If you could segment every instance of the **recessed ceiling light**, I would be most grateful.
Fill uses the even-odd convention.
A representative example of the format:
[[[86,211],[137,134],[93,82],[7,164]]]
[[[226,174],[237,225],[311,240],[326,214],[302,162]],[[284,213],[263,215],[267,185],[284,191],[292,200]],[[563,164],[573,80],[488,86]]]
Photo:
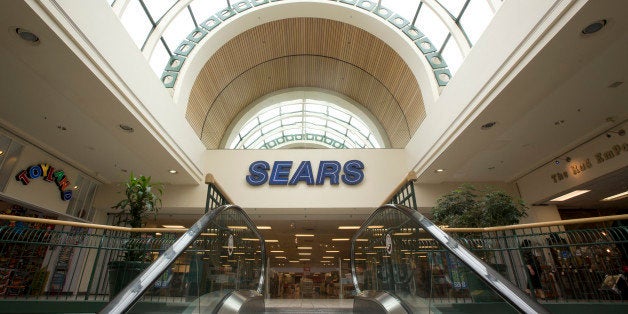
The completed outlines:
[[[300,258],[299,261],[310,261],[310,259],[308,258]]]
[[[370,229],[380,229],[384,227],[383,225],[371,225],[366,228]]]
[[[312,254],[309,252],[299,252],[298,255],[303,256],[308,256]]]
[[[134,132],[134,128],[130,126],[124,124],[120,124],[119,127],[124,131],[130,133]]]
[[[284,250],[271,250],[270,253],[285,253]]]
[[[590,35],[599,31],[603,28],[604,28],[607,23],[607,20],[603,19],[591,23],[582,29],[581,34],[584,35]]]
[[[360,228],[360,226],[339,226],[338,229],[341,230],[356,230]]]
[[[571,198],[578,196],[585,193],[590,192],[590,190],[575,190],[575,191],[568,193],[556,198],[549,200],[552,201],[564,201]]]
[[[257,226],[257,229],[260,230],[270,230],[272,229],[271,226]]]
[[[72,189],[75,189],[76,190],[80,188],[76,185],[72,187],[74,188]]]
[[[176,174],[178,172],[176,170],[172,169],[168,170],[168,172],[172,174]]]
[[[332,241],[348,241],[351,239],[347,238],[333,238]]]
[[[269,239],[265,240],[265,242],[270,243],[278,243],[279,241],[275,239],[273,240],[267,240]]]
[[[39,37],[30,31],[22,28],[16,28],[15,30],[17,35],[22,39],[33,44],[35,44],[39,43]]]
[[[486,123],[481,126],[482,131],[483,130],[487,130],[491,128],[496,125],[497,122],[493,121]]]
[[[339,251],[337,250],[327,250],[326,253],[339,253]]]
[[[291,260],[288,262],[293,263],[298,263],[301,261],[295,260]]]
[[[314,234],[295,234],[295,237],[314,237]]]
[[[444,170],[446,169],[438,168],[440,169],[436,169],[435,172],[439,172],[438,173],[446,171]]]
[[[0,155],[3,155],[4,153],[1,149],[0,151]]]
[[[600,201],[610,201],[617,200],[628,197],[628,191],[624,191],[624,192],[619,193],[605,198]]]
[[[170,229],[178,229],[185,228],[184,226],[180,225],[162,225],[162,227]]]
[[[298,247],[297,248],[297,249],[302,250],[310,250],[313,248],[309,246],[300,246]]]
[[[336,257],[330,256],[324,256],[321,258],[328,259],[333,259]]]

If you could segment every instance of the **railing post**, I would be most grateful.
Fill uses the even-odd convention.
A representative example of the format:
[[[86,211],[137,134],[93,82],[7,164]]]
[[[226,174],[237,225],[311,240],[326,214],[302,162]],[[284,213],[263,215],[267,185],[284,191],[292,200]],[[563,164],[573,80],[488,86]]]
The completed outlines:
[[[90,295],[91,288],[94,276],[98,262],[100,256],[100,252],[103,244],[105,231],[103,231],[103,233],[99,242],[99,246],[98,246],[92,270],[89,281],[86,293],[85,300],[88,300]]]

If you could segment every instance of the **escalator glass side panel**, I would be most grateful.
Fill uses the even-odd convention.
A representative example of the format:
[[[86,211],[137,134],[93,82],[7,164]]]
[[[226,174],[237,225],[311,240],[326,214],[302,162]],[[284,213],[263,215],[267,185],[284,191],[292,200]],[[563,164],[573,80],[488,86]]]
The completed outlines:
[[[432,310],[464,312],[477,310],[478,306],[489,307],[503,313],[517,312],[548,313],[544,308],[511,283],[489,265],[497,263],[501,257],[486,252],[477,257],[417,212],[402,205],[387,205],[378,209],[363,225],[353,237],[351,254],[353,279],[358,293],[365,291],[385,291],[399,298],[409,312],[420,312]]]
[[[192,313],[213,312],[233,292],[239,290],[249,290],[260,295],[264,286],[266,261],[264,239],[250,219],[242,209],[236,206],[228,205],[213,210],[204,215],[212,217],[201,226],[194,225],[190,230],[197,228],[197,237],[185,234],[179,238],[158,242],[171,244],[157,247],[145,247],[146,251],[152,256],[153,262],[147,271],[158,264],[162,264],[155,280],[143,289],[138,301],[130,308],[129,313]],[[171,249],[177,245],[185,248],[175,255]],[[174,242],[189,237],[185,243]],[[142,272],[135,280],[148,275]],[[131,282],[128,287],[133,287],[138,282]],[[171,261],[168,265],[165,260]]]

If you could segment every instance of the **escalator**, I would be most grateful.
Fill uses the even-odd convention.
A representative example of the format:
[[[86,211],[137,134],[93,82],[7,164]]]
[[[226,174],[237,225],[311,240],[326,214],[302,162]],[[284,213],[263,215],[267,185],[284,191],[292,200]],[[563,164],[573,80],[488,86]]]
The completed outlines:
[[[377,209],[364,223],[351,240],[351,262],[352,278],[356,293],[353,304],[353,313],[549,313],[544,307],[527,295],[487,263],[472,253],[416,211],[401,205],[386,205]],[[154,262],[102,309],[100,313],[262,313],[266,310],[263,294],[265,281],[266,261],[264,240],[251,220],[239,206],[223,205],[207,213],[158,257]],[[184,292],[160,291],[160,287],[172,285],[173,272],[179,271],[186,274]],[[481,258],[491,263],[500,262],[488,254]],[[173,264],[180,259],[186,260],[181,265]],[[501,272],[517,271],[512,269],[506,269]],[[442,287],[454,287],[453,291]]]
[[[517,270],[498,267],[506,256],[494,254],[489,250],[482,250],[482,259],[472,253],[415,210],[402,205],[385,205],[376,210],[365,222],[352,238],[351,249],[351,259],[352,279],[357,292],[354,301],[354,313],[548,313],[550,312],[505,278],[507,272]],[[497,272],[495,268],[500,269],[503,273]],[[444,289],[451,286],[455,289]]]
[[[264,299],[262,295],[265,278],[266,261],[264,240],[251,220],[240,207],[232,205],[223,205],[208,212],[204,215],[169,247],[162,250],[158,258],[130,283],[117,294],[99,313],[259,313],[264,311]]]

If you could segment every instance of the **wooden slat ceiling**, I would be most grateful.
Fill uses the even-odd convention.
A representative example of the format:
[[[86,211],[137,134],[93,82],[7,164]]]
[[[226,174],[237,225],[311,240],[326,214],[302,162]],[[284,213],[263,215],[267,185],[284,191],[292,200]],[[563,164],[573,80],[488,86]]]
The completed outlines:
[[[359,28],[337,21],[313,18],[293,18],[266,23],[239,34],[222,47],[207,61],[193,85],[186,112],[186,118],[208,149],[217,149],[229,126],[241,111],[258,98],[278,90],[295,87],[316,87],[341,93],[359,103],[372,113],[385,130],[393,148],[403,148],[417,129],[425,116],[423,101],[417,81],[408,67],[398,54],[381,40]]]

